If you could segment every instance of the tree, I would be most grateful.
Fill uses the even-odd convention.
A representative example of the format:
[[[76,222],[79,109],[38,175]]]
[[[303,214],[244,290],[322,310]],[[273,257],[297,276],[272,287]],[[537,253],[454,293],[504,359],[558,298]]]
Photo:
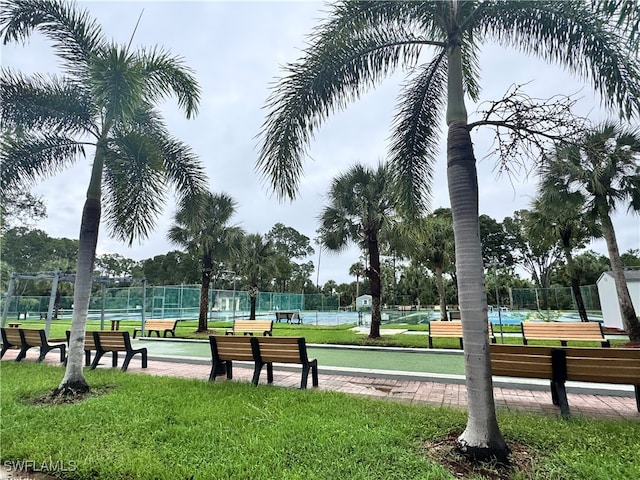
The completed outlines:
[[[478,101],[479,93],[477,57],[482,41],[496,42],[562,65],[590,82],[600,92],[606,105],[619,107],[623,115],[632,116],[640,111],[639,65],[629,37],[618,32],[636,32],[638,9],[625,0],[600,7],[602,2],[565,1],[489,2],[451,0],[447,1],[381,2],[342,0],[332,5],[328,16],[313,33],[301,59],[287,66],[287,74],[276,86],[267,102],[268,114],[261,133],[262,144],[257,166],[280,197],[296,198],[307,146],[321,124],[332,112],[343,108],[396,69],[404,69],[412,74],[405,84],[399,100],[399,110],[394,122],[390,145],[391,170],[398,185],[398,206],[406,213],[419,217],[428,203],[428,190],[436,155],[441,114],[446,105],[447,143],[447,172],[455,236],[457,276],[465,349],[465,365],[469,411],[467,427],[457,441],[460,451],[472,458],[496,457],[506,461],[508,449],[497,425],[492,389],[487,329],[487,308],[478,220],[478,181],[464,96]],[[431,60],[419,64],[422,51],[430,49],[434,54]],[[616,15],[624,9],[624,19]]]
[[[454,242],[452,222],[448,218],[432,216],[427,216],[419,221],[415,227],[415,243],[414,247],[413,258],[416,262],[424,265],[435,273],[440,309],[440,314],[443,321],[447,321],[447,316],[445,286],[443,278],[443,274],[449,266],[454,260]]]
[[[178,251],[171,251],[163,255],[158,255],[142,261],[142,275],[147,281],[149,285],[177,285],[184,284],[191,285],[196,283],[199,279],[198,273],[201,269],[201,262],[197,257],[191,254]]]
[[[384,230],[392,230],[395,204],[388,168],[380,163],[375,170],[357,163],[348,170],[334,178],[327,196],[328,204],[321,212],[319,232],[322,243],[328,250],[341,251],[351,242],[356,243],[368,256],[369,267],[366,272],[370,281],[372,300],[372,317],[369,337],[380,338],[382,284],[381,283],[380,238],[384,234]]]
[[[130,244],[135,238],[145,238],[153,228],[170,184],[180,198],[203,189],[206,183],[201,163],[188,147],[170,136],[154,104],[174,93],[188,119],[196,114],[200,91],[191,71],[181,61],[160,48],[132,50],[129,45],[119,45],[107,39],[96,22],[72,3],[49,0],[13,0],[0,3],[0,30],[3,43],[27,40],[33,32],[39,32],[50,40],[64,70],[64,76],[27,76],[3,68],[0,80],[0,126],[3,130],[1,156],[0,193],[54,173],[74,163],[93,149],[92,169],[81,221],[71,334],[66,372],[56,394],[72,394],[90,389],[82,373],[84,357],[84,336],[102,207],[104,202],[106,227],[114,237]]]
[[[349,271],[349,275],[356,277],[356,297],[360,296],[359,289],[360,282],[360,278],[365,272],[364,265],[360,262],[356,262],[350,266]]]
[[[580,212],[583,206],[582,200],[574,195],[563,196],[561,201],[550,203],[548,193],[553,197],[557,197],[555,192],[546,192],[542,190],[533,205],[533,209],[530,214],[532,222],[531,233],[539,238],[552,238],[557,239],[564,254],[566,262],[566,274],[569,279],[573,295],[581,321],[585,322],[589,321],[580,287],[580,279],[578,270],[573,259],[573,250],[585,247],[586,242],[592,238],[602,236],[597,225]],[[543,184],[541,188],[552,188],[552,186]]]
[[[95,266],[99,274],[99,275],[113,277],[129,277],[133,276],[133,273],[138,266],[138,262],[132,259],[127,258],[117,253],[115,254],[104,254],[96,257]]]
[[[18,222],[20,226],[29,228],[36,224],[39,220],[47,217],[46,207],[42,198],[34,195],[27,191],[12,191],[0,194],[0,233],[4,233],[11,228],[17,227]]]
[[[244,233],[241,228],[227,225],[235,213],[236,204],[232,197],[223,193],[216,194],[209,192],[203,192],[198,195],[186,198],[174,216],[174,225],[170,228],[167,236],[172,243],[185,247],[188,252],[201,258],[201,287],[198,332],[208,332],[209,291],[214,265],[232,261],[238,254]]]
[[[265,289],[273,277],[275,267],[274,262],[276,256],[273,243],[258,233],[246,235],[244,238],[241,257],[239,261],[239,271],[248,287],[250,303],[250,314],[249,319],[256,319],[256,306],[259,293],[261,289]]]
[[[276,223],[266,235],[267,239],[272,241],[277,257],[275,260],[276,266],[276,284],[281,292],[290,291],[298,291],[297,286],[290,285],[295,274],[298,278],[299,285],[301,266],[292,259],[301,259],[313,255],[314,251],[310,244],[310,239],[293,228],[288,227],[281,223]]]
[[[579,144],[560,146],[542,170],[542,186],[550,203],[569,196],[576,196],[590,217],[600,223],[607,248],[615,283],[623,323],[631,341],[640,343],[640,324],[629,293],[611,216],[619,206],[627,205],[629,212],[640,212],[640,129],[627,129],[616,123],[604,123],[585,135]]]
[[[506,217],[503,222],[503,226],[508,235],[508,242],[512,248],[511,254],[516,262],[530,275],[536,285],[541,289],[548,289],[550,285],[550,275],[553,268],[558,261],[561,253],[556,237],[552,235],[541,236],[536,232],[538,219],[528,210],[522,209],[515,212],[512,217]]]

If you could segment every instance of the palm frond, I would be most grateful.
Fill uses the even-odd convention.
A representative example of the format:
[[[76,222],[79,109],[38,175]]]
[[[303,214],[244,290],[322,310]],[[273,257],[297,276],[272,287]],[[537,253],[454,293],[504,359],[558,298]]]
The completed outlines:
[[[14,41],[25,41],[34,31],[38,31],[48,38],[53,41],[55,50],[69,71],[82,76],[92,56],[105,41],[99,24],[89,16],[88,11],[79,11],[74,2],[62,2],[58,0],[5,0],[0,3],[0,36],[4,44]]]
[[[10,70],[2,69],[0,76],[0,127],[9,129],[18,128],[29,130],[51,131],[55,133],[71,136],[78,134],[96,133],[91,112],[95,109],[85,88],[64,78],[55,77],[45,78],[39,75],[29,78],[19,73]]]
[[[320,30],[314,37],[314,42],[306,51],[305,57],[296,63],[287,65],[288,75],[278,84],[267,102],[268,114],[260,134],[263,142],[256,168],[280,198],[295,198],[299,179],[302,173],[302,162],[307,146],[321,123],[335,110],[340,110],[399,66],[414,67],[422,47],[430,41],[397,25],[393,25],[380,24],[364,30],[341,31],[339,36],[332,30]]]
[[[399,109],[394,122],[390,149],[392,170],[400,203],[410,216],[417,216],[420,211],[429,208],[430,200],[429,191],[433,176],[433,167],[438,152],[439,124],[446,100],[447,63],[444,52],[427,65],[421,68],[422,72],[408,83],[401,96]]]
[[[154,137],[138,132],[127,131],[116,135],[108,145],[103,178],[105,213],[105,222],[110,233],[119,240],[132,244],[134,239],[147,237],[155,226],[156,220],[166,201],[165,175],[162,158],[162,151]]]
[[[590,81],[596,90],[602,94],[603,102],[606,106],[619,108],[622,116],[630,117],[640,113],[640,65],[627,40],[607,14],[594,8],[588,3],[580,0],[559,2],[551,0],[543,1],[498,2],[484,9],[479,24],[483,34],[515,48],[565,67],[571,72]]]
[[[164,99],[172,95],[176,95],[179,107],[185,110],[187,118],[192,118],[197,114],[200,97],[200,89],[193,72],[184,62],[181,58],[170,56],[169,53],[160,48],[155,48],[148,51],[142,50],[138,53],[138,59],[147,82],[147,94],[152,101]]]
[[[4,135],[0,139],[0,184],[0,194],[4,194],[8,189],[32,183],[37,179],[52,176],[73,163],[81,156],[85,156],[85,145],[71,138],[53,133],[35,134],[17,130]]]
[[[189,146],[169,136],[165,136],[162,140],[159,146],[162,150],[163,166],[166,179],[175,189],[179,199],[194,193],[206,190],[207,186],[207,176],[202,162]]]

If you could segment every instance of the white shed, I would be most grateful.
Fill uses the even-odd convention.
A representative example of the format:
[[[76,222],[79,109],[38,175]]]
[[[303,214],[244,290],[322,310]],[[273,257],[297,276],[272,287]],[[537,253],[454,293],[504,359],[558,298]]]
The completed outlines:
[[[609,272],[602,273],[597,282],[598,293],[602,310],[604,325],[610,327],[624,328],[614,281],[613,272]],[[640,270],[625,270],[625,276],[632,302],[636,313],[640,313]]]
[[[368,294],[365,294],[360,296],[356,298],[356,310],[366,309],[370,309],[372,305],[372,296]]]

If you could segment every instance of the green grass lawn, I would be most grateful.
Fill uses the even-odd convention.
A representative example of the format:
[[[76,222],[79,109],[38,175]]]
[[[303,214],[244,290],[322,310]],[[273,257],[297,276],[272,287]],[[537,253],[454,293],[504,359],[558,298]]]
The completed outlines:
[[[72,405],[42,406],[31,403],[34,398],[50,392],[63,377],[63,367],[25,362],[1,361],[0,394],[2,428],[0,432],[0,461],[63,462],[76,468],[63,474],[64,479],[294,479],[454,479],[445,468],[427,458],[425,444],[462,430],[467,422],[463,411],[349,396],[341,393],[312,390],[305,391],[265,385],[257,387],[241,382],[211,382],[152,376],[108,370],[85,371],[86,377],[94,391],[104,393]],[[640,479],[640,423],[634,422],[575,418],[569,421],[535,415],[500,411],[498,420],[509,445],[521,444],[532,458],[530,471],[514,473],[513,479]]]

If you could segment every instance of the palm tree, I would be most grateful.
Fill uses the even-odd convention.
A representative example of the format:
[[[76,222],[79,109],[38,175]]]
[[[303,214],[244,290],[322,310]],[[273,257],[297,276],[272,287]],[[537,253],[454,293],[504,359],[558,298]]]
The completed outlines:
[[[352,241],[368,254],[369,266],[366,272],[369,279],[372,298],[372,318],[369,336],[373,338],[380,338],[381,310],[381,298],[380,237],[384,230],[391,228],[395,202],[392,193],[388,168],[381,164],[374,170],[364,165],[356,164],[346,172],[334,178],[328,194],[328,204],[321,213],[319,233],[323,245],[330,250],[339,251],[345,248]]]
[[[574,299],[581,321],[585,322],[589,321],[580,286],[580,279],[577,267],[573,259],[573,250],[585,247],[585,242],[592,238],[602,236],[598,225],[589,219],[581,210],[584,205],[581,198],[575,195],[563,195],[561,201],[557,198],[559,193],[553,190],[547,191],[542,190],[535,200],[530,215],[531,224],[530,228],[532,237],[558,239],[566,260],[566,273],[570,281]],[[541,185],[541,188],[554,189],[550,184]]]
[[[443,277],[443,273],[447,270],[454,259],[454,250],[453,227],[450,219],[445,217],[428,216],[419,220],[414,227],[414,249],[411,256],[416,262],[424,265],[435,273],[437,288],[439,297],[441,320],[447,320],[446,299]]]
[[[349,269],[349,275],[357,277],[356,278],[356,297],[359,297],[359,280],[361,276],[365,273],[365,269],[363,264],[361,263],[363,262],[357,262],[353,264],[352,264],[350,268]]]
[[[640,324],[629,293],[611,216],[619,206],[626,204],[630,211],[640,212],[640,129],[626,129],[619,124],[605,123],[586,134],[579,144],[560,147],[548,164],[543,167],[542,184],[550,203],[572,194],[578,196],[580,202],[584,204],[587,213],[601,224],[603,235],[606,243],[617,292],[623,323],[631,341],[640,343]]]
[[[399,206],[418,217],[428,202],[428,189],[436,156],[441,115],[446,105],[448,180],[455,236],[456,262],[460,309],[462,313],[469,412],[467,427],[458,440],[458,448],[471,458],[495,457],[506,461],[508,449],[497,425],[492,388],[487,329],[487,305],[478,221],[478,192],[477,175],[465,104],[465,94],[475,101],[479,96],[477,59],[482,42],[489,41],[515,48],[561,65],[588,80],[601,93],[606,106],[618,106],[625,115],[637,114],[640,109],[639,65],[634,51],[624,34],[637,28],[638,9],[627,1],[603,0],[599,2],[541,0],[537,1],[445,1],[379,2],[342,0],[332,5],[327,19],[315,30],[301,59],[287,67],[287,74],[276,86],[267,103],[268,113],[261,134],[262,144],[257,166],[279,197],[296,198],[307,146],[320,125],[333,111],[341,109],[395,70],[401,68],[412,73],[401,94],[390,145],[391,170],[398,184]],[[420,58],[423,50],[433,52],[432,58],[424,63]],[[625,8],[624,19],[615,15]]]
[[[272,241],[267,239],[260,234],[256,233],[245,236],[239,270],[244,277],[249,287],[250,309],[250,314],[249,319],[256,319],[256,306],[259,292],[261,288],[265,288],[272,279],[275,268],[275,263],[276,253]]]
[[[223,193],[215,194],[208,192],[204,192],[199,195],[188,199],[182,203],[174,218],[175,225],[171,227],[168,233],[169,240],[175,244],[185,247],[190,253],[201,256],[201,290],[198,332],[208,332],[209,289],[215,260],[219,263],[231,260],[239,253],[244,233],[240,227],[228,226],[228,222],[235,213],[236,203],[229,195]]]
[[[2,136],[0,187],[2,191],[54,174],[86,155],[89,147],[94,148],[91,176],[81,220],[69,354],[65,375],[56,392],[63,394],[89,390],[82,372],[84,353],[84,337],[101,212],[104,202],[106,226],[114,237],[127,242],[146,237],[152,229],[164,203],[168,184],[174,188],[180,198],[204,188],[206,181],[201,163],[188,147],[170,136],[153,103],[174,93],[189,119],[197,113],[199,89],[191,72],[183,63],[160,48],[132,51],[129,46],[112,43],[103,34],[99,26],[86,12],[77,10],[74,4],[52,0],[14,0],[0,3],[0,30],[3,43],[26,40],[36,30],[51,40],[65,70],[64,76],[26,76],[3,68],[0,80],[0,127],[6,135]]]

